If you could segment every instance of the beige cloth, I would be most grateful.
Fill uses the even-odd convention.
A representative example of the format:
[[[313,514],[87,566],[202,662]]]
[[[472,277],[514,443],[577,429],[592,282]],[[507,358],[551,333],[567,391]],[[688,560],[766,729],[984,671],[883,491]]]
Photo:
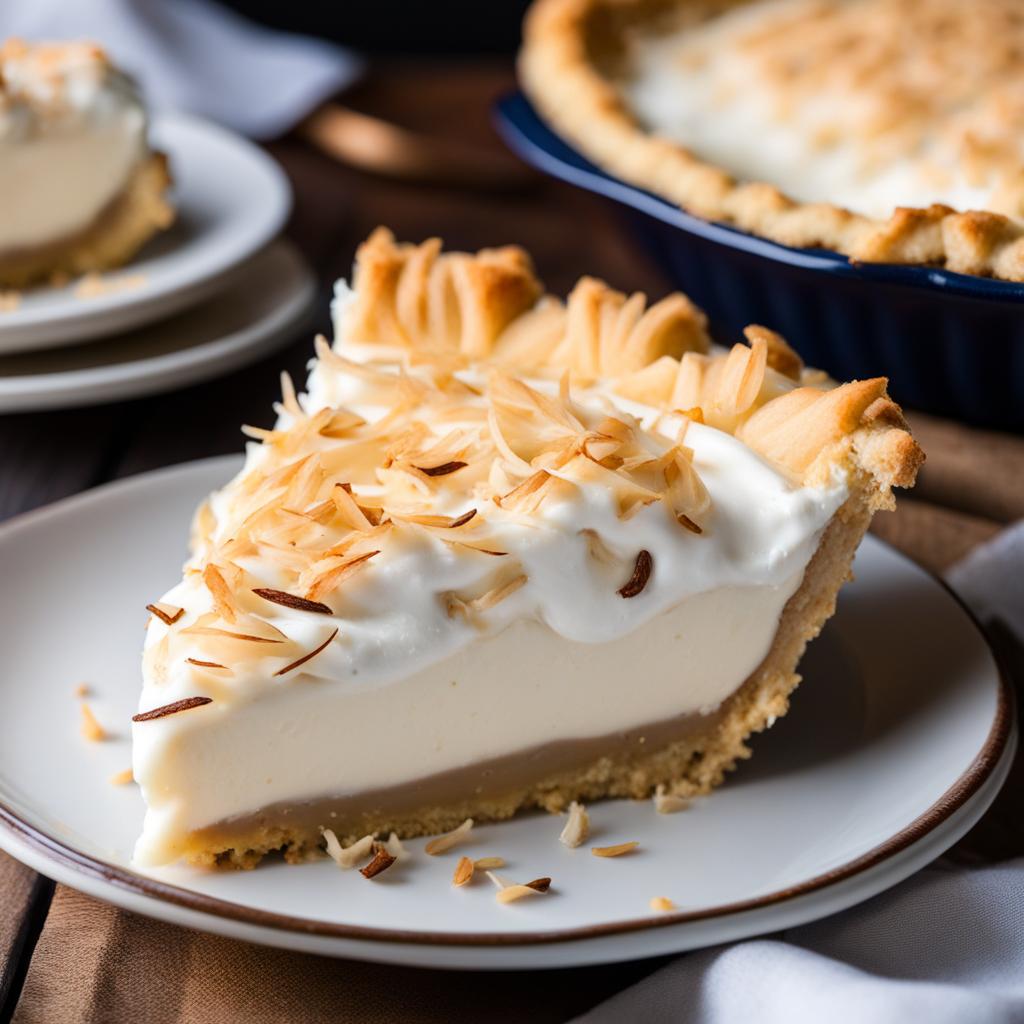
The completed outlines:
[[[338,961],[258,947],[147,920],[58,886],[34,954],[14,1021],[18,1024],[91,1024],[126,1021],[166,1024],[243,1021],[249,1024],[280,1024],[304,1020],[437,1022],[463,1020],[555,1022],[569,1019],[655,968],[653,963],[523,974],[449,973]],[[930,457],[913,498],[902,498],[898,512],[879,517],[875,532],[938,573],[1011,520],[1024,516],[1024,440],[969,429],[917,415],[912,422]],[[1024,853],[1024,840],[1016,819],[1022,785],[1018,765],[1014,787],[958,849],[960,857],[992,859]],[[25,874],[0,861],[0,923],[19,912],[25,897]]]

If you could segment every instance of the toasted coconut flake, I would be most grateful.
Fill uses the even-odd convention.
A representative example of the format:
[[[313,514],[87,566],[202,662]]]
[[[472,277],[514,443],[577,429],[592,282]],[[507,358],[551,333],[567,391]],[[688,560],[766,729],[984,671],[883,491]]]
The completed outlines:
[[[174,606],[161,602],[155,602],[145,606],[146,610],[161,620],[167,625],[171,626],[184,616],[184,608]]]
[[[277,644],[284,643],[283,639],[263,637],[255,635],[222,629],[217,627],[195,625],[181,630],[182,634],[199,635],[205,636],[224,637],[245,642],[267,644]]]
[[[536,888],[531,885],[521,884],[513,884],[499,890],[495,897],[497,902],[504,905],[516,901],[524,897],[544,894],[545,890]]]
[[[557,473],[564,482],[584,487],[596,487],[607,489],[615,497],[618,517],[626,522],[643,508],[662,498],[661,490],[653,490],[641,483],[631,474],[630,469],[650,461],[650,457],[646,452],[640,457],[638,449],[629,459],[616,464],[618,468],[602,463],[596,463],[582,455],[575,457]]]
[[[583,455],[595,462],[604,464],[609,459],[618,452],[622,445],[621,439],[598,433],[591,433],[584,438],[579,448]]]
[[[75,697],[82,698],[89,696],[91,691],[90,686],[86,683],[78,683],[74,690]]]
[[[471,509],[457,517],[436,514],[416,513],[407,514],[393,513],[396,519],[416,525],[447,530],[456,529],[469,523],[477,514],[477,509]]]
[[[448,529],[456,529],[467,524],[477,516],[477,510],[474,508],[468,510],[450,523]]]
[[[689,802],[686,798],[667,792],[664,784],[659,784],[656,789],[654,797],[654,805],[658,814],[671,814],[684,810],[689,807]]]
[[[373,835],[367,835],[356,841],[347,847],[342,847],[334,831],[325,827],[322,831],[327,853],[342,870],[349,870],[353,868],[371,852],[374,846],[374,839]]]
[[[666,454],[667,461],[662,470],[666,488],[663,499],[677,516],[683,516],[692,523],[697,524],[699,518],[707,512],[711,505],[710,495],[693,465],[693,450],[678,444]]]
[[[314,581],[307,591],[306,596],[308,600],[316,602],[322,596],[332,591],[343,581],[364,567],[369,560],[380,553],[378,549],[348,559],[320,574]]]
[[[493,557],[506,557],[510,552],[487,548],[463,541],[453,540],[447,540],[448,543],[467,550]]]
[[[649,905],[652,911],[661,912],[668,912],[677,909],[676,904],[669,898],[662,896],[651,898]]]
[[[285,410],[295,417],[301,418],[305,415],[299,404],[292,379],[286,371],[282,371],[280,377],[280,383],[282,394],[282,405]]]
[[[328,647],[339,633],[339,629],[336,627],[330,636],[321,644],[316,648],[274,673],[275,677],[284,675],[301,666],[317,656]]]
[[[278,439],[282,436],[282,432],[280,432],[269,429],[257,427],[249,424],[242,424],[241,429],[243,435],[253,440],[256,440],[266,444],[271,443]]]
[[[593,855],[604,858],[613,858],[628,854],[637,849],[639,845],[638,841],[630,841],[619,844],[605,847],[592,847],[591,851]]]
[[[395,863],[397,858],[388,852],[387,848],[382,844],[379,843],[374,845],[374,858],[366,865],[360,869],[360,873],[367,879],[372,879],[389,868]]]
[[[129,784],[134,782],[133,772],[131,768],[127,768],[114,774],[109,779],[110,785],[120,786]]]
[[[188,657],[184,660],[189,664],[199,667],[231,671],[226,665],[217,662],[201,660],[192,657]]]
[[[505,859],[499,856],[491,856],[489,857],[479,858],[474,861],[474,866],[476,870],[488,871],[500,868],[506,865]]]
[[[448,475],[466,467],[468,463],[458,460],[453,460],[437,466],[431,467],[423,467],[417,466],[416,469],[430,477],[438,477]]]
[[[586,841],[589,836],[590,827],[589,816],[583,804],[573,800],[569,806],[568,820],[559,837],[561,843],[570,848],[576,848]]]
[[[472,879],[474,874],[475,866],[474,862],[466,856],[462,856],[459,861],[454,872],[452,882],[453,886],[460,887],[467,885]]]
[[[348,410],[338,408],[330,411],[332,413],[324,425],[319,428],[317,432],[322,436],[330,438],[341,438],[350,434],[352,430],[365,424],[365,419]]]
[[[646,586],[650,578],[653,568],[653,558],[647,550],[643,549],[637,554],[632,575],[629,581],[617,591],[622,598],[632,598],[640,594]]]
[[[236,613],[233,596],[219,568],[210,562],[204,567],[202,576],[204,584],[212,596],[217,613],[228,623],[234,623],[236,619]]]
[[[692,520],[690,517],[683,513],[678,513],[676,516],[677,522],[692,533],[699,535],[703,534],[703,530],[701,526]]]
[[[479,624],[478,615],[491,609],[522,587],[529,580],[523,573],[503,583],[497,584],[479,596],[469,600],[450,592],[442,595],[448,616],[452,618],[458,616],[470,623]]]
[[[179,700],[163,706],[133,716],[132,721],[137,723],[155,720],[174,714],[207,705],[212,703],[212,698],[205,696],[194,696]]]
[[[344,523],[352,529],[360,531],[368,530],[373,525],[363,509],[358,503],[353,495],[351,485],[344,483],[336,483],[331,492],[330,497]]]
[[[428,855],[435,856],[445,852],[465,840],[473,826],[473,818],[468,818],[454,830],[444,835],[436,837],[427,842],[424,849]]]
[[[603,540],[598,532],[591,528],[584,528],[577,532],[586,539],[589,555],[602,564],[614,564],[619,560]]]
[[[504,437],[495,411],[492,407],[488,413],[488,424],[491,437],[497,451],[512,472],[522,474],[531,472],[531,465],[516,454]]]
[[[282,591],[269,588],[254,588],[252,592],[265,600],[291,609],[323,614],[333,614],[332,610],[328,605]]]
[[[80,706],[81,708],[81,724],[80,728],[81,734],[85,739],[91,742],[99,742],[104,741],[107,737],[107,733],[99,723],[88,704],[83,701]]]
[[[467,603],[474,612],[486,612],[508,597],[526,584],[528,578],[525,574],[521,574],[503,584],[495,587]]]
[[[485,872],[491,882],[495,885],[499,891],[517,884],[491,870]]]
[[[553,479],[551,475],[544,470],[538,470],[511,491],[501,496],[495,496],[494,501],[501,508],[522,513],[528,515],[536,511],[546,494]]]
[[[550,888],[552,880],[550,877],[545,876],[526,883],[525,884],[528,888],[532,889],[539,893],[547,893]]]

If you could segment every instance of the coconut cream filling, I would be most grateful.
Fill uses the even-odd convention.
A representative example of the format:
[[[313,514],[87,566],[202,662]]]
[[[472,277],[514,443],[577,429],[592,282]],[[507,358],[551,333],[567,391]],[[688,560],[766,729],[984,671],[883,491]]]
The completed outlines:
[[[184,854],[189,832],[270,806],[384,789],[553,742],[601,736],[685,714],[712,711],[756,668],[771,644],[782,608],[801,580],[800,571],[776,586],[726,586],[688,598],[676,607],[611,642],[572,642],[535,619],[519,619],[497,634],[461,646],[443,660],[383,686],[366,685],[356,674],[347,680],[309,679],[233,708],[223,706],[212,715],[185,714],[135,727],[135,772],[149,803],[144,832],[135,852],[138,863],[163,864]]]
[[[768,182],[798,201],[830,203],[873,218],[888,219],[897,206],[922,207],[941,202],[959,210],[1000,208],[993,198],[996,181],[968,181],[960,148],[945,134],[908,147],[895,140],[889,151],[868,150],[855,129],[862,117],[870,114],[862,98],[851,90],[823,90],[794,102],[777,94],[735,44],[795,4],[771,1],[744,6],[698,25],[656,36],[646,34],[633,41],[629,73],[618,82],[626,102],[647,130],[678,143],[705,162],[721,167],[741,181]],[[1000,211],[1016,217],[1017,209]]]

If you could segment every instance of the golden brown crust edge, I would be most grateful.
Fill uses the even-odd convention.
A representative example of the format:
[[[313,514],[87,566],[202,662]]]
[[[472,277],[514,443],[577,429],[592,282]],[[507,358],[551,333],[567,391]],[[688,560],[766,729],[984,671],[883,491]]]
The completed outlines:
[[[89,227],[75,236],[46,246],[0,258],[0,287],[18,289],[60,278],[113,269],[126,264],[154,234],[169,227],[174,221],[174,211],[166,197],[171,181],[167,158],[163,153],[154,153],[140,163],[120,194]]]
[[[536,0],[527,15],[518,66],[522,86],[546,119],[581,151],[619,178],[655,193],[705,219],[723,222],[791,247],[827,247],[862,262],[943,265],[950,271],[1024,282],[1024,227],[999,214],[985,211],[959,212],[938,203],[926,208],[897,208],[888,220],[875,220],[831,204],[797,202],[773,185],[762,182],[742,182],[675,143],[647,133],[633,117],[612,84],[598,70],[591,56],[595,49],[613,47],[623,27],[673,5],[665,0]]]

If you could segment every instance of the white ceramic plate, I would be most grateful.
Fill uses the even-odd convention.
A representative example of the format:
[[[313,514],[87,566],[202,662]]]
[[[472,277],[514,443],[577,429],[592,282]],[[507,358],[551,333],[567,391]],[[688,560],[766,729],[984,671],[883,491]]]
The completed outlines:
[[[295,247],[281,239],[247,263],[245,267],[217,296],[159,323],[80,346],[0,356],[0,413],[82,406],[167,391],[216,376],[253,361],[289,339],[309,315],[315,295],[315,279]]]
[[[129,328],[164,317],[210,295],[223,285],[224,278],[268,243],[281,230],[291,208],[291,188],[281,168],[264,151],[238,135],[198,118],[182,115],[162,115],[153,121],[152,136],[154,147],[168,154],[174,183],[172,195],[178,218],[172,228],[147,244],[129,266],[102,276],[109,287],[101,294],[86,298],[76,295],[76,282],[60,288],[46,287],[25,291],[16,309],[0,313],[0,353],[66,345]]]
[[[646,957],[770,931],[833,913],[896,883],[941,853],[976,821],[1004,779],[1014,742],[1007,694],[980,631],[945,589],[902,557],[869,537],[857,559],[857,580],[844,591],[837,617],[811,649],[792,713],[755,742],[755,753],[718,792],[678,815],[658,816],[649,802],[606,802],[591,806],[595,842],[640,840],[641,851],[612,861],[560,846],[560,819],[540,814],[474,829],[466,854],[505,856],[508,876],[522,881],[548,874],[555,880],[550,894],[501,907],[486,879],[458,891],[449,884],[457,855],[427,857],[421,840],[409,842],[414,857],[372,883],[325,860],[297,867],[270,862],[252,872],[218,873],[175,867],[140,875],[128,862],[144,809],[136,788],[107,782],[130,763],[129,718],[136,706],[144,607],[178,577],[189,517],[196,502],[238,468],[238,460],[221,458],[181,466],[107,486],[20,519],[0,531],[0,845],[37,869],[76,888],[151,916],[248,940],[320,953],[425,966],[492,968],[553,967]],[[93,686],[92,709],[115,736],[99,745],[81,739],[74,686],[82,680]],[[680,912],[656,915],[647,908],[655,895],[673,898]]]

